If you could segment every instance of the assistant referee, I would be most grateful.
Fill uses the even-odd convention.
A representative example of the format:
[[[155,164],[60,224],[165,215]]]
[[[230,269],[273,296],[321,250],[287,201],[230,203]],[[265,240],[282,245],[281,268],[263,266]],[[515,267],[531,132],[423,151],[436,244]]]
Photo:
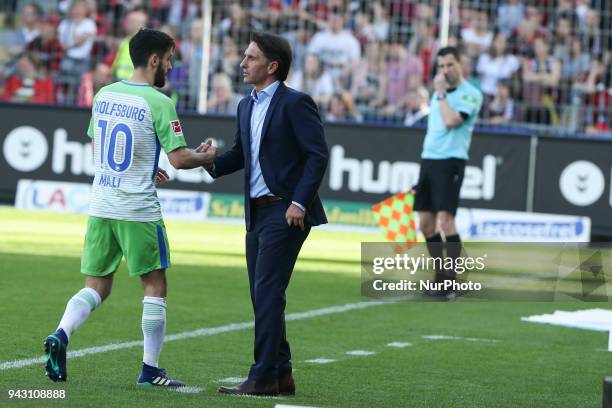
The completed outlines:
[[[483,94],[463,77],[458,48],[453,47],[444,47],[437,52],[437,74],[434,79],[434,93],[431,98],[426,137],[424,141],[419,179],[415,189],[415,198],[414,209],[419,213],[420,229],[427,241],[427,246],[431,257],[443,257],[444,244],[440,232],[444,235],[446,242],[446,256],[455,259],[461,255],[461,241],[456,229],[455,216],[459,201],[459,194],[462,182],[473,130],[483,101]],[[435,282],[439,283],[457,278],[454,270],[436,270]],[[446,291],[436,291],[433,295],[448,296]]]

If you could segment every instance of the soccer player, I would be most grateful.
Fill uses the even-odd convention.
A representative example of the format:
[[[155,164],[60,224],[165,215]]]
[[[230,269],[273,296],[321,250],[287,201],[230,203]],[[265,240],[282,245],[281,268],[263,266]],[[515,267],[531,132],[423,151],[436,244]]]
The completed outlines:
[[[211,146],[200,153],[187,148],[179,120],[172,101],[153,87],[163,87],[168,73],[171,69],[175,42],[166,34],[156,30],[142,29],[130,40],[129,51],[135,70],[131,79],[117,82],[102,88],[94,98],[88,134],[93,140],[95,173],[90,201],[88,221],[80,272],[85,275],[85,286],[69,300],[57,330],[45,339],[46,373],[52,381],[66,381],[66,349],[71,335],[110,294],[114,275],[124,255],[130,275],[140,277],[144,291],[142,322],[144,341],[143,365],[137,384],[141,386],[178,387],[186,384],[168,377],[163,369],[158,367],[158,359],[163,344],[166,322],[166,293],[167,287],[165,271],[170,265],[170,253],[154,180],[167,181],[167,174],[157,168],[161,147],[167,154],[170,162],[177,170],[211,165],[217,150]]]
[[[420,228],[426,239],[429,252],[432,258],[443,258],[443,242],[437,226],[445,236],[447,257],[457,260],[461,253],[461,241],[456,229],[455,216],[459,201],[459,194],[462,182],[473,130],[482,104],[483,97],[480,91],[463,78],[458,49],[451,47],[443,47],[437,54],[437,66],[438,72],[434,79],[434,93],[431,99],[426,136],[424,141],[419,179],[416,188],[414,208],[419,214]],[[441,283],[456,278],[455,270],[436,270],[435,283]],[[442,290],[429,294],[452,298],[454,293]]]

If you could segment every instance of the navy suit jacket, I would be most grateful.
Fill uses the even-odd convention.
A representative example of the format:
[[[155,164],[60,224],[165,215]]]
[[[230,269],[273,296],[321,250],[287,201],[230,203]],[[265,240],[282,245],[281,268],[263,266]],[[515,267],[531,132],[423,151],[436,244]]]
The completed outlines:
[[[288,203],[295,201],[306,208],[305,221],[312,226],[328,223],[318,192],[328,163],[329,150],[325,140],[323,128],[316,104],[310,96],[287,87],[281,82],[272,98],[263,123],[259,156],[259,162],[264,180],[271,193],[283,199]],[[245,218],[247,230],[251,231],[250,178],[251,150],[250,145],[250,123],[253,101],[250,95],[241,100],[237,109],[237,130],[233,147],[217,157],[214,161],[214,171],[210,174],[215,178],[244,169],[245,191]]]

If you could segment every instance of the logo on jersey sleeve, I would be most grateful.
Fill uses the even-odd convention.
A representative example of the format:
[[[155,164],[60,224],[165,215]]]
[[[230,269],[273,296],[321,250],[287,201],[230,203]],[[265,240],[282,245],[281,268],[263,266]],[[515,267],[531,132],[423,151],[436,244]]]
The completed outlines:
[[[180,137],[178,136],[183,136],[181,125],[179,120],[175,120],[170,122],[172,128],[175,136]]]

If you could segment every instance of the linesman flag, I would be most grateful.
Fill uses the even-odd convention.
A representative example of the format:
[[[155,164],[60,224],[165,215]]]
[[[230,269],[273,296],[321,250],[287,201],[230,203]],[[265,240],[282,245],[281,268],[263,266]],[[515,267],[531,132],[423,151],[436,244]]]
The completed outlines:
[[[400,192],[374,205],[372,209],[376,221],[385,232],[385,237],[391,241],[407,243],[408,249],[411,243],[417,242],[415,219],[413,210],[414,196],[413,192]]]

